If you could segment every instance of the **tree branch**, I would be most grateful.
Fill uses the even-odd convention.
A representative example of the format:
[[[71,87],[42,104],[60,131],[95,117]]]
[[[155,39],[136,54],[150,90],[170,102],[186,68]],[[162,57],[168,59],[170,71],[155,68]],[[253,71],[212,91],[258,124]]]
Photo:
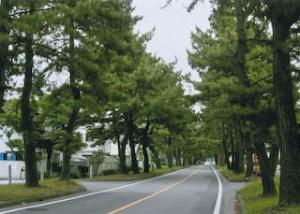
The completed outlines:
[[[267,45],[272,45],[273,44],[272,40],[264,39],[250,38],[245,41],[250,42],[254,42]]]

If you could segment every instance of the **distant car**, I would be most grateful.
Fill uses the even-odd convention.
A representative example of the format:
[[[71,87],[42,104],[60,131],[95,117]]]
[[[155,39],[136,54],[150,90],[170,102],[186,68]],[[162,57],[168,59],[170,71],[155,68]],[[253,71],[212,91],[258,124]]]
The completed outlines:
[[[210,161],[206,161],[205,160],[204,165],[210,165],[211,164]]]

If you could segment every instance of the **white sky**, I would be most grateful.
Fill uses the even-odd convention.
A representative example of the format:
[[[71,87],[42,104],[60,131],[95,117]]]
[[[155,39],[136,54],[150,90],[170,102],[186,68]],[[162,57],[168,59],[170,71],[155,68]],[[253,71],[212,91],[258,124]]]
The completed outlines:
[[[136,27],[136,30],[142,33],[151,31],[155,27],[155,31],[153,39],[148,43],[148,51],[153,53],[162,58],[167,62],[174,62],[176,57],[178,61],[177,68],[181,70],[185,73],[191,72],[193,79],[197,79],[197,73],[192,71],[188,64],[187,53],[187,49],[190,49],[191,45],[191,32],[194,31],[196,26],[197,26],[203,30],[205,30],[209,27],[209,23],[208,19],[211,12],[211,8],[208,1],[204,1],[204,3],[199,3],[191,13],[187,12],[186,8],[192,0],[174,0],[170,6],[164,9],[160,8],[165,4],[166,0],[133,0],[133,5],[136,7],[135,14],[143,17]]]

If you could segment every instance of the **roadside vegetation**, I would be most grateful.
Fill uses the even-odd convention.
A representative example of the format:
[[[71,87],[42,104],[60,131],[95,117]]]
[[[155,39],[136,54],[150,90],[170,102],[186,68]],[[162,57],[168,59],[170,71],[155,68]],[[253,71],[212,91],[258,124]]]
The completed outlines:
[[[199,163],[208,157],[215,157],[216,164],[228,167],[224,174],[233,179],[240,179],[242,173],[246,178],[252,176],[255,167],[260,169],[261,185],[253,184],[257,194],[252,196],[245,193],[245,203],[252,203],[250,199],[259,200],[259,189],[267,204],[275,202],[280,209],[300,205],[300,142],[299,131],[300,115],[299,111],[300,53],[300,1],[290,0],[229,0],[210,0],[213,7],[208,30],[196,29],[192,34],[192,47],[188,52],[189,62],[192,68],[199,73],[201,81],[195,81],[175,68],[175,63],[167,63],[162,59],[147,52],[147,44],[153,36],[153,32],[142,34],[134,32],[134,28],[141,18],[134,15],[134,8],[131,0],[63,0],[59,1],[37,0],[20,1],[2,0],[0,6],[0,129],[9,139],[8,145],[25,163],[26,187],[40,189],[37,163],[43,156],[47,156],[47,176],[55,174],[68,181],[71,177],[71,157],[84,146],[76,130],[83,125],[96,140],[93,146],[101,146],[109,139],[118,146],[119,169],[125,178],[151,176],[151,165],[158,169],[165,165],[169,168],[185,166]],[[60,152],[63,158],[56,163],[57,172],[52,173],[51,156],[56,152]],[[186,95],[184,83],[193,84],[197,94]],[[280,186],[275,183],[276,167],[280,162]],[[202,0],[192,0],[188,10],[192,10]],[[91,157],[89,161],[99,164],[104,160]],[[139,160],[143,160],[143,173],[139,175]],[[23,139],[11,139],[12,133],[18,133]],[[200,112],[195,112],[195,105],[201,106]],[[127,158],[126,148],[131,150]],[[167,6],[173,0],[166,0]],[[83,171],[87,174],[88,165]],[[128,159],[132,162],[127,166]]]
[[[228,181],[233,182],[244,182],[253,181],[255,180],[255,176],[253,175],[250,177],[245,177],[245,174],[243,173],[237,173],[231,170],[230,170],[226,167],[219,167],[220,172]]]
[[[278,195],[270,196],[264,196],[262,195],[261,186],[261,180],[258,180],[254,182],[249,184],[239,192],[239,194],[241,198],[243,207],[245,210],[247,214],[295,214],[300,213],[300,206],[296,206],[284,207],[279,208],[277,205],[278,205],[279,198]],[[275,180],[276,186],[278,189],[279,187],[279,180],[278,176]]]
[[[300,1],[288,0],[284,1],[272,0],[233,0],[229,1],[218,0],[212,1],[213,11],[210,17],[210,26],[209,30],[196,29],[192,36],[192,48],[189,52],[190,65],[199,72],[202,81],[194,83],[195,87],[200,93],[194,97],[202,106],[200,117],[202,133],[202,137],[206,139],[207,144],[216,144],[214,153],[216,164],[228,168],[222,172],[228,178],[234,180],[251,177],[254,171],[260,175],[261,181],[256,187],[257,193],[266,198],[266,203],[273,201],[273,205],[282,208],[300,205],[300,167],[300,163],[299,112],[299,46]],[[275,184],[275,173],[280,173],[280,185]],[[196,0],[191,3],[190,11],[198,2],[201,6],[200,0]],[[253,205],[259,199],[256,194],[253,198]],[[280,172],[275,170],[280,163]],[[249,188],[249,194],[253,193]],[[279,200],[271,200],[272,197]],[[250,201],[246,200],[246,204]]]
[[[66,181],[58,179],[48,179],[41,182],[39,187],[33,188],[28,188],[22,184],[6,185],[0,185],[0,207],[8,206],[11,205],[20,204],[24,202],[31,202],[40,201],[51,198],[63,196],[71,194],[78,193],[85,190],[82,186],[77,183],[73,181]]]
[[[87,155],[74,164],[74,155],[86,146],[77,130],[82,127],[86,128],[88,137],[94,139],[92,147],[98,146],[99,151],[108,140],[118,146],[118,153],[112,158],[119,161],[119,171],[128,179],[135,179],[157,175],[168,169],[159,170],[163,167],[176,168],[198,163],[211,155],[205,152],[217,144],[206,144],[206,139],[200,136],[199,116],[193,108],[194,102],[191,96],[185,93],[184,84],[189,78],[175,67],[176,62],[166,62],[159,57],[147,52],[147,45],[155,32],[138,33],[133,29],[141,18],[134,14],[134,7],[131,0],[63,0],[59,1],[37,0],[21,1],[1,0],[0,8],[0,131],[8,140],[7,144],[18,160],[24,160],[26,184],[28,188],[39,187],[40,169],[36,164],[42,161],[47,164],[45,177],[59,177],[65,180],[81,177],[88,177],[89,165],[93,165],[94,175],[100,174],[102,164],[105,158],[110,155],[100,151]],[[143,161],[142,174],[138,162]]]

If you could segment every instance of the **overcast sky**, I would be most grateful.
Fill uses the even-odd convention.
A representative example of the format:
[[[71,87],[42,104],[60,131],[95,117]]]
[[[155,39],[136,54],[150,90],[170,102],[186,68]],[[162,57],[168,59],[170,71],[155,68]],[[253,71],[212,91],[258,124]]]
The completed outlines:
[[[191,0],[174,0],[170,6],[164,9],[160,8],[165,4],[166,0],[133,0],[133,5],[136,7],[135,14],[143,17],[136,27],[136,30],[142,33],[150,31],[155,27],[155,33],[153,38],[148,45],[148,51],[149,51],[163,58],[167,62],[173,62],[177,57],[178,63],[177,68],[181,70],[185,73],[191,72],[194,79],[197,75],[192,71],[188,64],[186,50],[191,48],[191,32],[194,31],[196,26],[204,30],[208,28],[209,24],[208,20],[211,10],[210,5],[207,0],[203,3],[199,3],[194,10],[190,13],[187,12],[186,8]]]

